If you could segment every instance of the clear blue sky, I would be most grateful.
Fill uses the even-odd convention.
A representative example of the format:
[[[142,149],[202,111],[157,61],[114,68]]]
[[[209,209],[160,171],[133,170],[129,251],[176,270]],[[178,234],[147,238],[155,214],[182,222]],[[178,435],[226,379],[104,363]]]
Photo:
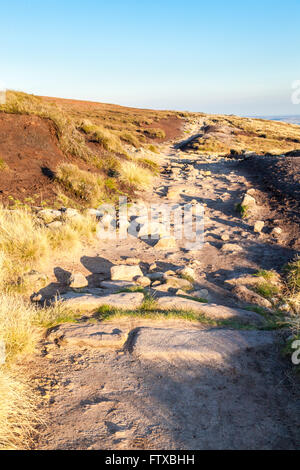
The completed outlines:
[[[201,1],[197,0],[154,0],[150,1],[116,0],[61,0],[11,0],[1,3],[0,43],[1,47],[0,76],[6,87],[44,95],[94,100],[133,106],[242,114],[300,114],[300,105],[291,105],[291,83],[300,78],[300,0],[226,0]]]

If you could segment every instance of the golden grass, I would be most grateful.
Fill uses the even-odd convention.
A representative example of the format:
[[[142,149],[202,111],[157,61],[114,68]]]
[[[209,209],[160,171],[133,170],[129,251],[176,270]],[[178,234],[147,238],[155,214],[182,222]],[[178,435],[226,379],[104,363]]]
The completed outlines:
[[[144,133],[151,138],[155,138],[162,139],[166,137],[164,130],[157,128],[146,128],[148,129],[144,129]]]
[[[85,133],[89,135],[91,139],[97,142],[102,144],[104,148],[108,151],[122,154],[126,154],[126,153],[118,136],[114,134],[110,131],[102,126],[93,124],[92,122],[86,120],[81,123],[80,127]]]
[[[153,180],[153,175],[151,171],[147,168],[143,168],[136,163],[132,161],[126,161],[121,165],[120,172],[120,180],[127,186],[131,187],[135,189],[145,189],[151,187]]]
[[[5,363],[0,366],[0,449],[26,448],[30,444],[31,438],[34,432],[34,426],[37,422],[36,413],[37,398],[33,390],[29,385],[20,368],[14,365],[15,361],[26,355],[33,353],[39,337],[38,330],[34,323],[36,315],[36,308],[20,296],[1,292],[0,297],[0,340],[5,346]]]
[[[81,242],[85,242],[92,238],[96,233],[96,229],[97,221],[88,215],[80,214],[76,217],[64,221],[60,228],[52,229],[46,227],[40,218],[25,207],[11,210],[0,207],[0,285],[5,288],[20,285],[20,276],[33,269],[37,269],[51,257],[56,251],[67,251],[78,248]]]
[[[2,290],[0,297],[0,342],[5,344],[5,350],[6,358],[5,363],[0,365],[0,449],[13,448],[25,448],[30,445],[35,425],[37,421],[36,406],[38,398],[24,376],[20,374],[20,368],[16,366],[16,362],[24,355],[28,356],[33,353],[40,336],[41,328],[74,318],[71,313],[60,302],[48,308],[40,309],[27,301],[18,292],[24,293],[22,282],[23,275],[31,269],[36,269],[57,251],[61,252],[74,249],[83,241],[93,237],[96,232],[96,220],[87,215],[80,215],[65,221],[59,229],[48,229],[41,220],[26,207],[10,210],[0,207],[0,283]],[[33,289],[37,285],[30,285],[30,279],[29,284],[24,287]]]
[[[20,369],[10,370],[0,368],[0,394],[1,398],[0,403],[0,450],[17,449],[28,449],[32,443],[32,439],[35,434],[35,426],[37,423],[37,398],[31,387],[28,384],[26,379],[20,375]]]
[[[46,229],[42,227],[36,218],[26,209],[8,210],[0,207],[0,248],[1,256],[0,260],[2,265],[1,270],[1,280],[5,281],[8,279],[16,278],[21,266],[24,271],[32,269],[35,264],[37,264],[46,257],[49,244]]]
[[[75,197],[92,206],[98,205],[104,199],[104,183],[102,175],[82,170],[80,170],[77,165],[64,163],[57,167],[56,174],[56,178],[61,185],[68,191],[72,193]]]
[[[6,349],[6,363],[9,364],[21,354],[29,354],[34,351],[37,339],[37,331],[33,324],[36,314],[36,308],[31,304],[23,299],[20,295],[4,293],[0,293],[0,340],[4,342]]]

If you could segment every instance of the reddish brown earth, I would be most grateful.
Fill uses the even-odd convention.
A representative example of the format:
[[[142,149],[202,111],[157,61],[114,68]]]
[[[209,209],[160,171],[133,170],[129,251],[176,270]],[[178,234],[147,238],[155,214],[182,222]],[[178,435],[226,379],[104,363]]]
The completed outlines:
[[[0,113],[0,157],[8,167],[0,171],[0,201],[5,205],[13,201],[11,197],[15,200],[26,201],[27,198],[31,198],[35,204],[39,204],[43,201],[49,203],[53,203],[56,197],[58,189],[57,185],[52,181],[57,167],[60,163],[65,162],[76,163],[76,165],[83,169],[97,171],[97,169],[74,157],[64,155],[58,145],[58,141],[55,128],[53,124],[50,120],[40,118],[36,116],[18,115]]]
[[[178,138],[181,135],[182,131],[182,120],[175,116],[171,116],[165,119],[162,119],[156,123],[154,123],[150,125],[144,125],[144,129],[151,128],[157,128],[161,129],[165,132],[166,136],[165,138],[161,139],[146,139],[150,142],[149,143],[154,140],[155,141],[161,143]]]
[[[12,115],[0,113],[0,156],[7,165],[7,169],[1,171],[0,176],[0,195],[2,202],[6,202],[9,195],[17,199],[24,200],[24,198],[36,196],[38,202],[55,196],[55,189],[53,183],[49,177],[59,163],[68,160],[58,147],[55,129],[51,122],[34,116],[18,115]]]
[[[74,163],[83,169],[88,169],[97,172],[96,168],[86,164],[81,160],[63,154],[59,147],[55,127],[50,120],[40,118],[36,116],[0,113],[0,157],[7,167],[0,171],[0,201],[5,205],[16,200],[25,201],[29,198],[33,199],[34,203],[39,204],[43,201],[52,204],[56,198],[58,188],[53,181],[53,176],[59,163],[66,161]],[[43,98],[44,100],[54,102],[75,118],[80,116],[87,117],[91,114],[91,118],[97,120],[96,115],[100,112],[109,119],[111,113],[120,112],[130,120],[137,116],[143,118],[145,111],[137,109],[99,103],[53,98]],[[146,139],[150,143],[159,143],[179,137],[182,131],[183,120],[175,116],[170,116],[166,118],[156,120],[151,124],[143,124],[142,129],[152,127],[164,130],[166,135],[165,139]],[[97,152],[101,155],[101,146],[97,145]]]

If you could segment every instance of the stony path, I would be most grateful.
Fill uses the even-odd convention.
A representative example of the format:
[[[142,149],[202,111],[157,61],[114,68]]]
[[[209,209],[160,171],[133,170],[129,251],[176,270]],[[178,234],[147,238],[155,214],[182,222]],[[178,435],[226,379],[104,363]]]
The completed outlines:
[[[172,202],[182,204],[189,202],[200,202],[205,205],[205,245],[200,251],[188,250],[183,242],[178,242],[176,248],[160,251],[153,244],[134,237],[119,241],[102,241],[96,254],[81,256],[82,273],[89,276],[89,286],[86,290],[86,302],[92,305],[107,292],[120,306],[127,298],[104,289],[113,288],[111,283],[106,285],[112,266],[126,263],[126,258],[139,258],[142,274],[164,273],[184,267],[190,267],[195,275],[196,289],[206,296],[210,304],[202,304],[208,315],[226,318],[236,315],[252,327],[252,331],[227,328],[209,328],[203,324],[177,320],[160,321],[137,319],[121,319],[112,323],[82,323],[76,326],[68,325],[53,331],[48,338],[48,353],[34,368],[34,376],[46,395],[44,411],[48,425],[43,428],[37,448],[48,449],[295,449],[300,444],[297,423],[299,416],[299,398],[280,355],[282,337],[278,332],[258,331],[259,316],[242,309],[246,306],[228,287],[228,280],[261,268],[269,269],[287,256],[287,249],[271,240],[269,235],[253,232],[253,219],[243,221],[235,211],[235,206],[251,186],[247,178],[239,169],[238,163],[218,158],[184,154],[173,146],[163,148],[164,170],[152,194],[146,195],[151,202]],[[174,277],[165,274],[164,283],[150,286],[161,305],[170,306],[168,299],[174,302]],[[133,306],[142,301],[137,294],[128,293]],[[257,209],[255,216],[264,219],[264,207]],[[198,132],[195,124],[192,132]],[[194,302],[198,309],[201,304]]]

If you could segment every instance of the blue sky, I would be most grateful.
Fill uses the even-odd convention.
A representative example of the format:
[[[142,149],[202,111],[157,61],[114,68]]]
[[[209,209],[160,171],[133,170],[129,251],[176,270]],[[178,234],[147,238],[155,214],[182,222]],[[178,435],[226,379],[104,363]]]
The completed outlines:
[[[300,114],[300,105],[291,104],[291,83],[300,79],[300,0],[262,0],[226,1],[163,0],[143,1],[49,0],[12,0],[1,4],[1,23],[0,34],[1,46],[0,79],[7,87],[38,94],[116,103],[130,106],[240,114],[244,115],[289,114]]]

